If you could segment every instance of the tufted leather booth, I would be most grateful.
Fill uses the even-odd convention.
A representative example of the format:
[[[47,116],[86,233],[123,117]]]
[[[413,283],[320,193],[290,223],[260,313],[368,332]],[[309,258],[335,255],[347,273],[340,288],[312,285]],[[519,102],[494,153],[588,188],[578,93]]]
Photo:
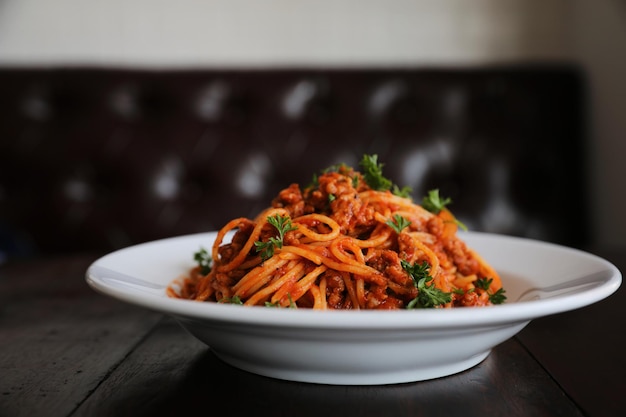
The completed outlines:
[[[276,192],[293,182],[308,183],[316,171],[341,161],[356,166],[363,153],[377,153],[387,175],[397,184],[412,186],[416,200],[432,187],[453,198],[453,210],[471,229],[533,237],[578,246],[588,240],[585,171],[585,80],[577,69],[565,65],[471,69],[196,70],[64,69],[0,69],[0,254],[31,255],[83,250],[106,251],[147,240],[216,229],[235,216],[252,216],[268,204]]]

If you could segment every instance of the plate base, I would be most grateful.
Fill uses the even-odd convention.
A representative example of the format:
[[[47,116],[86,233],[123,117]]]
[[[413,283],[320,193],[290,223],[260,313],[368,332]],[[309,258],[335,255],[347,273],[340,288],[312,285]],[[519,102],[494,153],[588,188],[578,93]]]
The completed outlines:
[[[448,376],[467,370],[479,364],[489,356],[490,350],[473,356],[464,360],[426,368],[422,367],[414,369],[382,370],[378,372],[356,372],[350,373],[327,371],[316,371],[297,369],[282,369],[275,367],[265,367],[258,363],[251,363],[231,356],[223,352],[217,352],[212,348],[213,353],[222,361],[239,369],[263,376],[289,381],[331,385],[384,385],[416,382]]]

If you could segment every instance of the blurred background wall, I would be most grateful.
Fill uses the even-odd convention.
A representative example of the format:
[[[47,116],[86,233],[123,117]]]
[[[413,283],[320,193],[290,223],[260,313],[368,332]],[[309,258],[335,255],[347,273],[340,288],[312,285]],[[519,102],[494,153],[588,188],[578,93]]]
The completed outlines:
[[[263,1],[241,0],[116,0],[102,1],[58,0],[54,2],[31,0],[0,0],[0,66],[70,66],[174,68],[294,67],[477,66],[488,64],[542,62],[576,62],[586,70],[590,85],[590,143],[588,156],[592,174],[591,183],[594,241],[601,246],[626,246],[626,188],[622,183],[626,176],[626,50],[626,0],[327,0],[273,0]]]

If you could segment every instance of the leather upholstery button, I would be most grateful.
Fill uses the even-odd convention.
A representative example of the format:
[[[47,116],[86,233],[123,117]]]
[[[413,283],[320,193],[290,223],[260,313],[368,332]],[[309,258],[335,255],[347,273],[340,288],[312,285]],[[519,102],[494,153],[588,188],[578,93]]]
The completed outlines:
[[[68,199],[78,202],[84,202],[90,200],[93,196],[93,191],[89,184],[85,180],[76,178],[75,179],[71,179],[66,182],[63,187],[64,192]]]
[[[197,113],[201,119],[212,122],[218,121],[224,116],[228,102],[231,98],[232,93],[231,88],[227,82],[220,80],[216,80],[202,90],[198,95],[195,108]]]
[[[200,88],[193,100],[193,110],[201,120],[212,123],[222,123],[230,125],[237,125],[243,123],[248,116],[249,108],[250,104],[246,92],[239,87],[226,80],[218,78],[212,81],[208,84]]]
[[[40,86],[31,88],[22,99],[21,104],[22,113],[28,118],[40,122],[46,121],[52,117],[53,110],[50,102],[50,98],[46,89]]]
[[[125,119],[130,120],[137,118],[140,114],[140,106],[138,102],[138,94],[139,94],[137,86],[131,85],[127,85],[119,87],[110,94],[110,102],[111,110],[117,115]]]
[[[236,175],[236,188],[241,195],[248,198],[260,198],[266,194],[267,179],[271,177],[271,164],[267,156],[262,153],[253,155],[249,155],[244,161]]]
[[[156,197],[165,200],[171,200],[177,198],[181,190],[181,178],[184,174],[184,169],[180,160],[176,158],[170,158],[161,164],[153,175],[152,184],[152,191]]]
[[[292,120],[304,122],[311,122],[317,124],[325,123],[332,117],[331,100],[331,94],[329,82],[323,78],[315,77],[300,80],[290,87],[284,96],[282,103],[282,109],[286,117]]]
[[[176,106],[175,98],[169,96],[168,93],[156,86],[152,83],[148,82],[141,84],[130,82],[116,86],[109,96],[111,110],[117,116],[128,121],[135,121],[139,119],[150,119],[158,123],[164,117],[173,112]]]
[[[383,117],[392,110],[394,105],[399,102],[408,99],[410,93],[408,85],[406,81],[399,79],[395,79],[383,83],[376,88],[371,95],[369,101],[369,109],[374,117]]]

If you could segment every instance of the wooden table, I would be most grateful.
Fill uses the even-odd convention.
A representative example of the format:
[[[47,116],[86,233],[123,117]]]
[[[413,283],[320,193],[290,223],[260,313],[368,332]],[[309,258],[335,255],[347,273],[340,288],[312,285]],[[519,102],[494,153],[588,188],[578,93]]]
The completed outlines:
[[[429,381],[387,386],[332,386],[287,382],[249,374],[222,363],[204,346],[167,317],[102,296],[91,290],[84,281],[85,270],[98,256],[77,255],[69,257],[10,262],[0,266],[0,417],[39,416],[290,416],[591,416],[595,417],[626,416],[626,291],[621,289],[607,300],[586,308],[534,321],[517,336],[496,347],[488,358],[478,366],[456,375]],[[626,271],[626,253],[599,253]]]

